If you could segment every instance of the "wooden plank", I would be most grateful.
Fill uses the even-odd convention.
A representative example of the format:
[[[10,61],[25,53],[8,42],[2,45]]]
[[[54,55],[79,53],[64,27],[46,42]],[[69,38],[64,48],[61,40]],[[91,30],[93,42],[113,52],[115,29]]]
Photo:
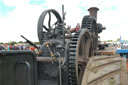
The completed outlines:
[[[98,55],[114,55],[115,54],[115,50],[99,50],[95,52],[97,56]]]

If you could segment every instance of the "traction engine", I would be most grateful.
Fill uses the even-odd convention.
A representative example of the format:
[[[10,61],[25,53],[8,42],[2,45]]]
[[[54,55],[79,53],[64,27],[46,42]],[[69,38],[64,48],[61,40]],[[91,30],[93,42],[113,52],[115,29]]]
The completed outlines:
[[[0,85],[81,85],[83,80],[83,76],[85,72],[85,69],[89,59],[90,58],[95,55],[95,51],[97,50],[98,42],[98,33],[102,32],[102,30],[106,29],[99,23],[97,23],[97,12],[99,9],[95,7],[93,7],[89,9],[90,15],[85,15],[82,20],[81,25],[78,30],[73,32],[66,28],[64,20],[65,20],[64,6],[62,6],[62,18],[60,15],[57,11],[53,9],[49,9],[42,12],[39,18],[37,31],[39,40],[41,46],[40,48],[35,45],[30,41],[28,40],[23,36],[22,36],[27,42],[33,46],[38,49],[39,53],[37,55],[31,51],[0,51]]]
[[[64,8],[62,6],[62,18],[56,10],[52,9],[45,10],[40,16],[38,23],[38,35],[39,41],[41,45],[40,52],[38,59],[40,61],[38,64],[38,76],[39,82],[43,85],[81,85],[82,80],[84,72],[85,72],[85,68],[89,58],[90,57],[94,55],[94,51],[97,49],[98,43],[98,33],[102,32],[103,29],[105,29],[102,25],[102,24],[97,23],[97,12],[99,9],[95,7],[93,7],[88,10],[90,13],[90,15],[88,15],[84,16],[79,30],[74,33],[71,33],[65,26],[64,20],[65,18]],[[53,15],[56,19],[56,20],[54,23],[52,21],[52,19]],[[53,24],[51,26],[51,23],[53,23]]]

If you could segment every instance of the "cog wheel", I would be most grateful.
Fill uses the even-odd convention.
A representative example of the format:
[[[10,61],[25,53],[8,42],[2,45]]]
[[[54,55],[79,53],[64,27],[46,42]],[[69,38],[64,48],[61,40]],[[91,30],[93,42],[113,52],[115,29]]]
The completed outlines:
[[[93,38],[94,42],[93,40],[94,44],[93,42],[94,48],[94,50],[96,50],[98,45],[98,30],[95,18],[92,16],[84,16],[83,20],[82,21],[81,29],[88,29],[92,34]]]
[[[74,34],[74,35],[69,46],[69,53],[68,66],[68,70],[69,76],[68,74],[69,80],[69,85],[80,85],[81,83],[81,82],[83,75],[84,71],[88,58],[90,50],[92,39],[91,41],[91,36],[88,30],[86,29],[82,29],[78,31]]]

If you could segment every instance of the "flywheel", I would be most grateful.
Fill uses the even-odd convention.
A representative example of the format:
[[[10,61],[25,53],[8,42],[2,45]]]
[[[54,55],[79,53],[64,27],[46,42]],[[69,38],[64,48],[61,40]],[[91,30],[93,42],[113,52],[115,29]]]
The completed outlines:
[[[62,22],[62,21],[61,17],[57,11],[53,9],[48,9],[50,10],[45,10],[40,16],[38,22],[38,29],[37,29],[39,41],[41,45],[45,42],[44,41],[50,40],[49,39],[57,36],[56,32],[55,34],[55,28],[54,30],[55,26],[56,28],[61,30],[62,26],[61,28]],[[57,25],[58,27],[56,27]],[[60,34],[62,34],[61,32]]]

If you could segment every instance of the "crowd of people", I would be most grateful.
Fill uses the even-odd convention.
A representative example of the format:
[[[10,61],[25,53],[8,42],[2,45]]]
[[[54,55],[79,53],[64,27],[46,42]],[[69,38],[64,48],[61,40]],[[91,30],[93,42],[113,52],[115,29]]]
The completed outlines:
[[[35,47],[25,44],[19,44],[11,45],[5,44],[1,44],[0,46],[0,50],[10,51],[11,50],[30,50],[34,52],[36,52],[37,49]]]
[[[115,50],[124,49],[128,49],[128,44],[102,44],[104,45],[99,44],[98,47],[100,46],[100,48],[101,48],[105,48],[101,50],[107,49],[110,50]],[[102,46],[103,47],[101,47],[101,46]]]

